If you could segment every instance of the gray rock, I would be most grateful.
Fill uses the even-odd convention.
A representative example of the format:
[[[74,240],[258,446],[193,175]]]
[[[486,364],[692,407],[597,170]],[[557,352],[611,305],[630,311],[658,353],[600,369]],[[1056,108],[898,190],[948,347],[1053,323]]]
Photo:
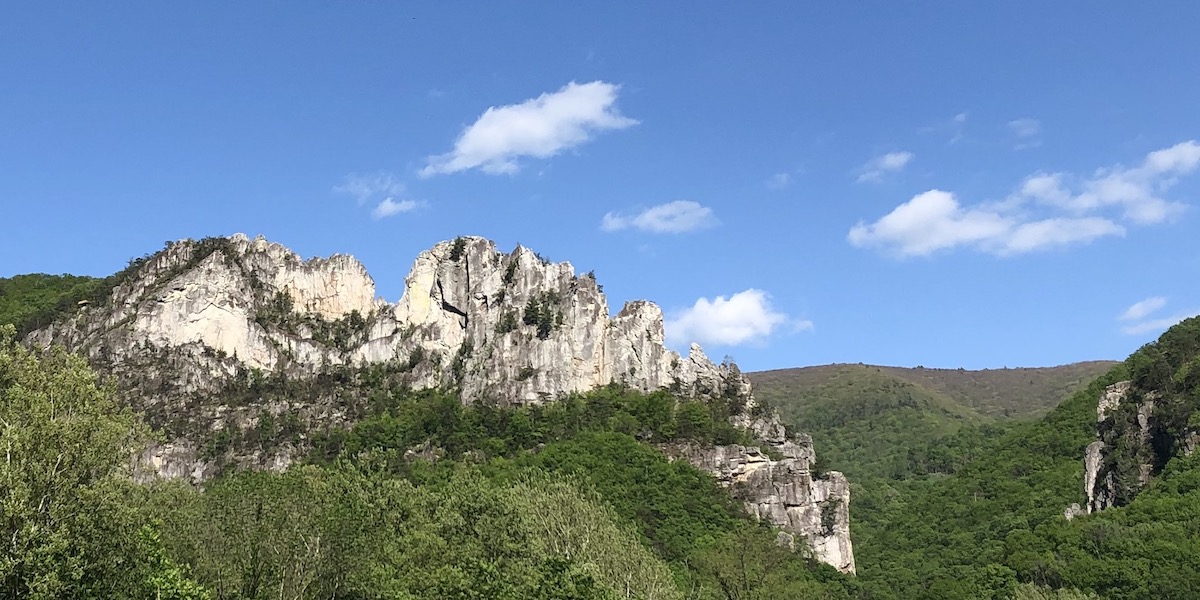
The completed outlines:
[[[805,540],[816,558],[845,573],[856,573],[850,530],[849,513],[850,493],[848,481],[841,472],[831,471],[818,478],[812,470],[815,458],[811,437],[799,434],[794,440],[784,437],[768,446],[784,458],[774,461],[759,448],[733,445],[711,447],[692,444],[672,444],[663,446],[664,452],[673,459],[683,460],[714,475],[722,486],[728,487],[753,517],[771,523],[790,537],[782,538],[790,543],[796,536]],[[773,414],[754,428],[780,432],[783,428]]]
[[[115,288],[107,302],[84,308],[70,318],[30,334],[27,341],[40,346],[58,343],[83,354],[114,376],[141,411],[171,419],[177,434],[136,458],[135,477],[171,477],[203,481],[216,473],[212,447],[203,446],[229,428],[247,431],[264,419],[295,415],[309,425],[347,426],[349,419],[341,397],[284,405],[221,403],[221,390],[236,378],[271,375],[301,380],[339,366],[408,363],[406,384],[414,388],[457,388],[463,402],[538,403],[616,383],[647,392],[666,388],[680,397],[735,399],[742,407],[733,424],[748,430],[784,458],[773,461],[754,446],[676,447],[668,452],[714,474],[722,484],[732,487],[751,514],[807,541],[818,558],[845,572],[855,572],[849,533],[849,486],[840,472],[816,479],[810,469],[816,458],[808,436],[789,437],[776,415],[761,415],[748,381],[733,364],[715,364],[693,343],[686,357],[666,348],[662,309],[648,301],[628,302],[614,317],[593,275],[577,276],[569,262],[550,263],[522,246],[505,255],[486,238],[466,237],[440,243],[418,255],[405,281],[405,293],[395,305],[376,298],[373,280],[359,262],[348,256],[305,260],[279,244],[238,234],[225,240],[177,242],[150,258]],[[239,467],[284,470],[303,449],[289,443],[271,451],[228,453],[224,457]],[[409,450],[412,457],[436,458],[436,449],[421,447]]]

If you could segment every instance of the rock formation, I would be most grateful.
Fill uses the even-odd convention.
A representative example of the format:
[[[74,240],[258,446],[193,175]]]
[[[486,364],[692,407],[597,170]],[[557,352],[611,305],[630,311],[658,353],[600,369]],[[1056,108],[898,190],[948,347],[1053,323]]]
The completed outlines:
[[[1136,392],[1132,381],[1121,381],[1106,387],[1097,402],[1097,439],[1086,447],[1084,461],[1084,489],[1086,500],[1084,510],[1089,514],[1116,505],[1123,497],[1127,501],[1135,493],[1150,482],[1154,473],[1154,452],[1151,439],[1155,405],[1158,395],[1154,392]],[[1111,454],[1111,449],[1121,441],[1126,451],[1122,461]],[[1122,477],[1126,470],[1130,476]]]
[[[805,434],[789,437],[774,415],[758,422],[755,429],[766,432],[758,437],[781,459],[773,460],[759,448],[736,445],[716,446],[700,446],[692,444],[669,445],[663,449],[672,459],[681,459],[713,474],[720,484],[730,489],[734,496],[743,501],[747,512],[761,520],[766,520],[786,533],[788,543],[794,543],[793,535],[802,538],[818,558],[842,572],[856,573],[849,527],[849,483],[840,472],[829,472],[819,478],[813,469],[816,458],[811,438]]]
[[[326,397],[266,402],[256,392],[265,384],[355,377],[351,371],[382,364],[401,374],[409,387],[457,389],[463,402],[538,403],[616,383],[647,392],[665,388],[684,398],[738,398],[745,408],[737,425],[750,430],[784,458],[772,461],[755,447],[692,448],[674,455],[707,470],[732,487],[753,514],[811,542],[817,557],[846,572],[855,570],[848,532],[848,485],[839,472],[814,479],[811,439],[789,440],[774,415],[759,416],[749,383],[733,364],[713,364],[695,344],[685,358],[664,346],[663,312],[651,302],[628,302],[614,317],[592,274],[577,276],[569,263],[551,263],[522,246],[505,255],[489,240],[471,236],[440,243],[418,255],[405,282],[404,296],[394,305],[375,298],[374,282],[359,261],[343,255],[305,261],[281,244],[238,236],[172,243],[165,250],[136,262],[120,275],[110,297],[28,337],[28,342],[44,346],[56,343],[85,355],[99,368],[114,375],[130,402],[170,438],[140,457],[140,474],[203,480],[216,473],[214,456],[224,452],[229,463],[248,468],[283,469],[304,450],[303,437],[275,448],[234,453],[221,444],[231,433],[282,422],[345,427],[355,416],[353,385]]]

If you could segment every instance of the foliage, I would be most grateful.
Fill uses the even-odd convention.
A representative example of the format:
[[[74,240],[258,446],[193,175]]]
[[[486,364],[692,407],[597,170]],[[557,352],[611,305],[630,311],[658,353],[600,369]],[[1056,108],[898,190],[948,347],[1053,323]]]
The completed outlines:
[[[464,255],[466,244],[466,238],[460,236],[455,239],[452,244],[449,259],[452,262],[458,262]]]
[[[64,312],[80,298],[88,297],[102,280],[92,277],[64,275],[29,274],[0,279],[0,325],[11,324],[23,333],[50,322],[53,314],[58,314],[60,303]]]
[[[544,291],[530,297],[524,309],[521,322],[526,325],[536,326],[538,339],[547,340],[550,333],[562,325],[564,321],[564,316],[559,305],[561,299],[555,291]]]
[[[302,467],[281,474],[243,473],[211,483],[203,493],[167,486],[154,493],[149,508],[164,515],[173,551],[218,598],[540,598],[605,599],[623,597],[672,600],[680,597],[665,565],[637,543],[636,537],[622,528],[598,498],[582,493],[572,481],[530,472],[510,485],[487,480],[477,469],[458,469],[438,485],[418,487],[385,474],[365,474],[343,463],[330,468]]]
[[[846,365],[824,370],[821,380],[801,389],[784,388],[790,392],[782,396],[780,389],[761,385],[755,393],[775,405],[786,425],[812,435],[820,460],[830,468],[845,472],[853,483],[864,484],[879,478],[887,481],[954,472],[971,459],[986,435],[993,435],[999,430],[990,419],[939,394],[882,372],[873,367]]]
[[[682,434],[707,435],[705,443],[712,443],[716,420],[728,421],[728,415],[714,414],[700,402],[681,402],[664,393],[645,394],[613,386],[582,396],[572,396],[548,405],[503,408],[489,405],[463,406],[453,395],[431,391],[398,393],[375,417],[368,417],[344,434],[334,432],[318,444],[320,460],[330,466],[343,459],[371,472],[400,474],[425,488],[449,485],[463,462],[481,464],[494,480],[520,487],[532,473],[547,472],[577,480],[586,495],[611,507],[615,520],[635,526],[640,541],[673,566],[678,575],[705,590],[700,599],[720,590],[694,559],[696,552],[735,530],[748,519],[739,505],[710,476],[685,463],[668,461],[661,452],[632,437],[663,442],[682,439]],[[759,568],[787,570],[798,585],[835,591],[835,596],[846,593],[844,577],[804,556],[787,552],[788,561]],[[578,516],[542,514],[532,521],[540,527],[584,526]],[[443,451],[437,463],[413,459],[413,451],[433,447]],[[755,534],[774,545],[774,535],[765,529]],[[548,511],[566,500],[555,500],[543,506]],[[682,423],[708,422],[707,428]]]
[[[347,352],[365,341],[371,326],[371,315],[364,316],[355,309],[341,318],[329,320],[313,312],[295,312],[292,297],[286,292],[279,290],[272,299],[256,312],[254,319],[260,326],[280,330],[294,337],[311,339],[326,346]]]
[[[505,308],[495,328],[495,333],[502,335],[516,330],[519,327],[516,315],[516,311],[510,308]]]
[[[1128,504],[1141,489],[1142,465],[1149,465],[1152,474],[1158,474],[1172,458],[1182,453],[1191,436],[1200,431],[1195,422],[1200,413],[1200,319],[1192,318],[1172,327],[1157,340],[1142,347],[1128,359],[1132,387],[1116,408],[1100,426],[1100,434],[1108,449],[1105,463],[1098,477],[1112,476],[1117,484],[1116,504]]]
[[[1084,597],[1093,592],[1106,599],[1191,598],[1200,585],[1200,469],[1196,457],[1184,457],[1179,453],[1182,436],[1195,415],[1197,387],[1190,366],[1200,353],[1200,319],[1182,322],[1037,421],[1020,423],[985,438],[963,466],[950,476],[889,482],[880,491],[858,495],[854,509],[856,555],[860,578],[875,598],[942,597],[947,598]],[[1106,386],[1126,378],[1134,381],[1134,391],[1118,410],[1127,413],[1148,395],[1158,398],[1165,412],[1153,412],[1151,458],[1160,462],[1169,453],[1158,479],[1138,494],[1126,494],[1126,506],[1067,521],[1061,513],[1068,504],[1081,501],[1083,448],[1096,437],[1096,401]],[[1018,581],[1066,591],[1062,593],[1017,586]],[[1118,418],[1123,427],[1138,427]]]
[[[841,364],[778,370],[750,374],[758,395],[773,401],[805,404],[818,399],[812,389],[827,386],[838,380],[880,378],[891,379],[896,384],[910,384],[917,395],[936,398],[940,404],[956,405],[987,417],[1032,417],[1044,415],[1061,401],[1113,366],[1113,361],[1092,361],[1047,368],[1013,368],[980,370],[889,367],[857,364]]]
[[[490,457],[513,456],[519,452],[591,431],[614,431],[652,442],[689,440],[704,443],[755,443],[749,434],[732,426],[720,403],[681,402],[664,391],[647,394],[614,385],[580,395],[571,395],[551,403],[508,408],[486,403],[463,405],[453,392],[433,390],[415,391],[396,388],[389,396],[378,398],[371,408],[371,414],[348,431],[337,430],[317,435],[314,443],[317,455],[326,457],[367,455],[401,470],[405,468],[404,451],[428,443],[457,458],[469,453]]]
[[[43,354],[28,350],[14,342],[15,327],[0,325],[0,444],[5,458],[0,464],[0,539],[5,549],[0,555],[0,596],[12,598],[83,598],[134,597],[203,598],[203,593],[169,559],[163,558],[157,537],[143,528],[148,524],[126,502],[129,485],[119,477],[122,466],[146,438],[146,430],[128,410],[116,406],[111,391],[101,385],[82,359],[57,350]]]

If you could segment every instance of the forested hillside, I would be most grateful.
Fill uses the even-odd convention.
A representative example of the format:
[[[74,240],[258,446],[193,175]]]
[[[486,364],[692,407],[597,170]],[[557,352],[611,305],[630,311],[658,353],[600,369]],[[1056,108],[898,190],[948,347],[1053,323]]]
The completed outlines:
[[[857,480],[853,515],[860,579],[872,598],[1008,598],[1020,582],[1082,590],[1115,600],[1142,598],[1193,598],[1200,587],[1200,476],[1196,457],[1182,454],[1183,444],[1163,445],[1176,451],[1160,458],[1163,468],[1149,486],[1125,506],[1067,520],[1063,511],[1083,498],[1083,449],[1097,437],[1097,402],[1105,387],[1118,381],[1150,382],[1163,400],[1154,422],[1167,424],[1165,436],[1179,442],[1193,426],[1200,403],[1200,384],[1193,374],[1200,361],[1200,319],[1191,319],[1178,325],[1070,397],[1043,418],[998,429],[964,425],[954,438],[968,443],[938,445],[950,457],[950,473],[920,477],[914,472],[904,479],[865,476]]]
[[[229,472],[199,489],[183,483],[133,484],[125,473],[129,448],[144,444],[152,434],[136,415],[120,407],[82,360],[57,350],[44,354],[20,347],[10,326],[0,337],[0,435],[10,459],[0,465],[2,529],[9,551],[0,563],[0,593],[3,597],[254,598],[849,598],[858,595],[856,581],[806,556],[776,545],[773,531],[755,523],[712,477],[682,462],[672,462],[640,439],[707,440],[730,434],[713,424],[728,418],[661,394],[643,395],[614,387],[557,404],[545,411],[463,406],[454,396],[434,391],[417,394],[401,389],[376,398],[371,415],[344,434],[322,436],[313,464],[297,465],[282,473]]]
[[[393,377],[411,361],[370,367],[340,367],[308,380],[249,370],[223,390],[225,404],[275,406],[305,396],[340,397],[353,412],[349,426],[310,428],[292,412],[259,411],[246,429],[218,431],[201,451],[208,457],[271,452],[283,445],[312,448],[307,458],[278,473],[246,472],[233,463],[219,463],[219,476],[198,486],[179,482],[132,483],[128,452],[160,437],[76,356],[22,347],[11,324],[0,336],[0,439],[9,458],[0,466],[1,539],[9,540],[0,568],[0,597],[166,598],[822,598],[903,599],[912,598],[1077,599],[1192,598],[1200,585],[1200,464],[1191,452],[1200,423],[1200,319],[1190,319],[1087,384],[1086,375],[1104,364],[1089,363],[1004,379],[915,369],[903,377],[885,368],[839,364],[783,383],[754,373],[758,394],[821,448],[817,466],[851,474],[858,577],[844,575],[799,550],[789,551],[709,474],[663,456],[662,444],[754,444],[754,434],[730,425],[737,403],[676,397],[667,391],[642,393],[615,384],[544,405],[510,406],[503,402],[462,403],[453,389],[410,390]],[[33,276],[3,280],[4,321],[26,325],[97,295],[95,279]],[[1067,520],[1065,510],[1083,499],[1083,449],[1100,437],[1110,445],[1103,467],[1119,488],[1113,508]],[[1130,380],[1131,391],[1098,430],[1097,401],[1107,385]],[[1048,394],[1077,387],[1076,391],[1039,419],[1003,418],[997,406],[1021,414],[1047,403]],[[982,378],[978,399],[963,396]],[[1137,483],[1148,467],[1149,485]]]
[[[849,474],[855,483],[862,476],[901,480],[909,476],[952,472],[965,456],[953,449],[963,441],[956,436],[961,432],[972,440],[976,427],[991,424],[993,420],[939,393],[888,374],[879,368],[860,365],[833,365],[819,370],[779,371],[751,374],[757,394],[772,404],[789,426],[808,432],[822,449],[822,464]]]
[[[14,276],[10,278],[0,278],[0,324],[13,324],[20,334],[50,323],[59,316],[74,308],[78,302],[91,297],[99,291],[107,292],[112,286],[104,287],[104,279],[71,275],[28,274]]]

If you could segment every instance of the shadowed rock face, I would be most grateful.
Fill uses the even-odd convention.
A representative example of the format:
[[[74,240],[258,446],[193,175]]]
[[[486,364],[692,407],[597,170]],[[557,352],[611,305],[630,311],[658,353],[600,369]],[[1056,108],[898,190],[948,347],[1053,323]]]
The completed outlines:
[[[403,297],[395,305],[376,298],[374,282],[358,260],[344,255],[306,261],[282,245],[238,234],[229,238],[178,242],[148,259],[121,281],[103,305],[85,307],[69,319],[30,334],[28,342],[39,345],[61,344],[88,357],[100,369],[113,375],[131,403],[171,436],[169,442],[152,447],[140,459],[141,475],[207,479],[216,473],[215,461],[201,449],[210,438],[259,426],[262,420],[294,415],[307,426],[346,426],[352,417],[341,394],[309,400],[230,402],[223,394],[232,381],[272,374],[298,381],[342,367],[404,364],[404,384],[416,388],[457,388],[463,402],[538,403],[616,383],[647,392],[665,388],[684,398],[741,398],[746,408],[738,423],[785,455],[782,461],[770,461],[755,448],[727,447],[700,449],[679,455],[735,487],[750,512],[810,541],[819,557],[845,572],[854,570],[848,535],[848,487],[840,474],[813,480],[811,439],[788,440],[775,416],[752,418],[755,405],[749,381],[731,364],[716,365],[694,344],[685,358],[664,346],[663,312],[653,302],[630,301],[614,317],[592,275],[577,276],[569,263],[551,263],[522,246],[505,255],[489,240],[470,236],[440,243],[418,255],[407,278]],[[302,443],[286,443],[275,449],[227,453],[228,462],[244,468],[285,469],[303,450]]]
[[[1085,506],[1081,512],[1092,513],[1120,504],[1122,495],[1126,498],[1125,502],[1151,481],[1156,474],[1154,465],[1153,430],[1156,421],[1155,408],[1162,395],[1156,391],[1138,391],[1131,381],[1121,381],[1106,387],[1097,401],[1097,439],[1086,447],[1084,459],[1084,478]],[[1181,448],[1184,455],[1190,455],[1194,450],[1200,437],[1194,429],[1185,432]],[[1122,456],[1127,457],[1124,465],[1116,464]],[[1123,448],[1123,452],[1114,453],[1117,448]]]

